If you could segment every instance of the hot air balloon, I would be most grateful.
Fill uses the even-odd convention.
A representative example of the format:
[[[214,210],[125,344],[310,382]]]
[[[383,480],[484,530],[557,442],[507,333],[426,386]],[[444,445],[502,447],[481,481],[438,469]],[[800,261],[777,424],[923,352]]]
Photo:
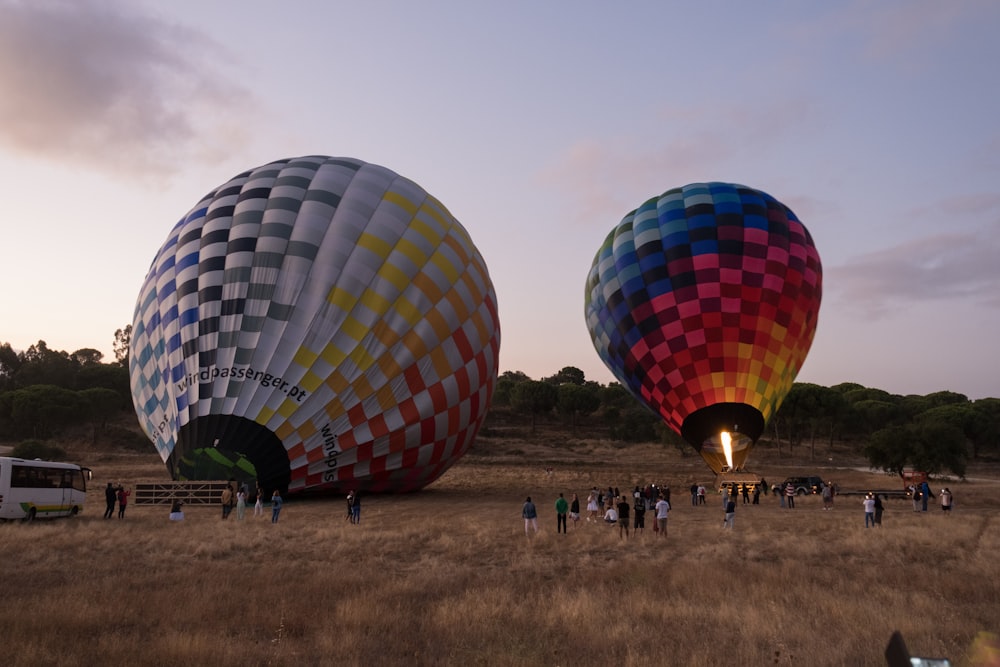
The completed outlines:
[[[586,283],[585,314],[592,341],[602,360],[626,388],[693,446],[716,473],[742,471],[750,450],[792,386],[812,343],[820,305],[822,274],[820,259],[809,232],[788,207],[764,192],[741,185],[713,182],[689,184],[650,199],[629,214],[610,232],[594,258]]]
[[[496,384],[500,335],[495,292],[483,259],[464,228],[443,205],[415,183],[386,168],[351,158],[309,156],[276,161],[240,174],[207,194],[176,224],[154,258],[136,303],[129,357],[131,389],[138,419],[175,480],[234,479],[293,494],[312,491],[405,492],[422,488],[439,477],[468,450],[483,422]]]

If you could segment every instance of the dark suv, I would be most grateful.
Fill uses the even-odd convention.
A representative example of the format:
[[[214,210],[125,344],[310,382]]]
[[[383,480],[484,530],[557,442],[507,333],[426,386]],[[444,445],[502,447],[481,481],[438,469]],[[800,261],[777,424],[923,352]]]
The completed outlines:
[[[795,494],[801,496],[812,494],[816,494],[820,492],[825,483],[820,476],[807,476],[805,477],[788,477],[782,484],[782,488],[787,484],[791,484],[795,490]]]

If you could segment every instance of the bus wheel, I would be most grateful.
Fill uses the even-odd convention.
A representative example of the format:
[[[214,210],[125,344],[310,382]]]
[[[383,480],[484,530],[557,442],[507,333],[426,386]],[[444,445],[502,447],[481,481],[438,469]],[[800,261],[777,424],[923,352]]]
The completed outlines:
[[[77,506],[73,506],[71,510],[71,516],[77,516],[79,512],[79,507]]]
[[[34,522],[36,515],[36,509],[33,507],[28,510],[27,514],[24,519],[25,522]]]

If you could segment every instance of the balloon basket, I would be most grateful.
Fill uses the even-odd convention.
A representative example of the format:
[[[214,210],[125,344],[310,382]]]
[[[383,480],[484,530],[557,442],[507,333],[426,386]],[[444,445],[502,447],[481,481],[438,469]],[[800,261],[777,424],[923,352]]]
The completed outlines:
[[[761,475],[747,471],[740,470],[738,471],[724,471],[717,474],[715,482],[715,490],[721,492],[722,488],[736,489],[740,489],[744,486],[748,487],[750,493],[763,482]]]

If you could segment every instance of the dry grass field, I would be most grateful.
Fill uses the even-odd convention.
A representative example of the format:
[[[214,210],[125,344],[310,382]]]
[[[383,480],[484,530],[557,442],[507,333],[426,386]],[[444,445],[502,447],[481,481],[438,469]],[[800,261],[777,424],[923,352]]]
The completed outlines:
[[[261,518],[222,521],[218,509],[189,507],[185,522],[168,523],[166,507],[131,506],[125,520],[102,520],[104,482],[164,481],[167,473],[155,455],[72,452],[71,459],[94,468],[95,499],[77,519],[0,524],[0,663],[9,667],[96,665],[525,665],[754,665],[885,665],[884,650],[893,630],[900,630],[914,655],[949,658],[954,666],[1000,664],[988,647],[990,633],[1000,632],[999,474],[973,466],[967,482],[948,481],[957,501],[953,515],[913,512],[908,500],[890,500],[881,529],[865,529],[860,496],[839,496],[832,511],[823,511],[819,497],[801,499],[796,510],[781,509],[773,496],[762,497],[760,506],[738,506],[734,531],[723,531],[721,502],[713,495],[706,506],[692,508],[687,488],[693,480],[710,484],[713,477],[699,457],[652,445],[624,447],[592,441],[567,441],[555,446],[482,438],[472,453],[420,494],[364,498],[360,526],[345,522],[342,499],[288,500],[277,524]],[[620,540],[618,528],[582,522],[557,535],[553,505],[558,493],[585,495],[591,486],[628,488],[649,481],[672,486],[674,506],[666,539],[651,530]],[[898,480],[866,472],[859,461],[781,459],[764,450],[751,455],[751,467],[775,482],[790,474],[819,473],[846,488],[895,487]],[[541,532],[526,538],[519,510],[527,494],[539,505]]]

